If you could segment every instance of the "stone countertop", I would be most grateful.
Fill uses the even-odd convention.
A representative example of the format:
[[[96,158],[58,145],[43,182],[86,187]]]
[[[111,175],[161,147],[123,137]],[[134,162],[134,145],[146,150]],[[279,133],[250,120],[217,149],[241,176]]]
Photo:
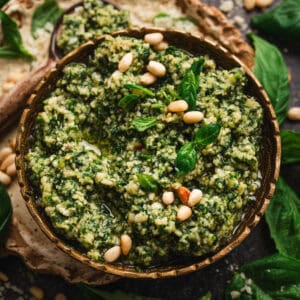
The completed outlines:
[[[154,297],[162,299],[183,300],[196,300],[208,291],[212,292],[214,300],[222,300],[225,288],[231,278],[233,273],[240,266],[245,263],[270,254],[275,252],[274,244],[270,237],[268,227],[263,219],[244,242],[223,259],[215,264],[207,268],[183,277],[160,280],[143,280],[123,279],[101,289],[114,290],[121,290],[135,294]],[[0,293],[4,293],[0,299],[14,300],[31,299],[28,291],[30,287],[37,286],[43,289],[45,293],[45,299],[54,299],[55,295],[61,292],[65,294],[68,299],[77,300],[83,299],[79,292],[78,288],[65,282],[60,278],[55,276],[35,273],[27,269],[20,258],[10,257],[0,259],[0,270],[9,276],[9,283],[3,284],[0,280]],[[274,40],[270,40],[274,43],[282,50],[292,75],[291,88],[291,105],[300,105],[300,53],[299,48],[291,45],[285,45]],[[298,175],[300,171],[300,165],[295,165],[282,168],[281,174],[292,187],[300,194],[300,187]],[[242,7],[235,6],[233,11],[229,14],[229,18],[234,19],[234,16],[242,16],[246,21],[246,28],[243,32],[249,31],[249,22],[251,15],[260,13],[260,10],[256,10],[251,13],[247,13]],[[296,123],[286,121],[282,128],[300,131],[300,122]],[[221,4],[219,0],[206,0],[205,2],[217,5]]]

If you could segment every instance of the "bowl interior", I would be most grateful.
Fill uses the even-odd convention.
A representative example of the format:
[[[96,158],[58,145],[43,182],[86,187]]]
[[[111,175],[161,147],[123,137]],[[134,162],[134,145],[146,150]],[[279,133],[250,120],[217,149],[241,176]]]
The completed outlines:
[[[129,266],[120,264],[105,264],[96,262],[89,259],[68,242],[58,235],[44,214],[36,204],[34,198],[34,192],[30,186],[26,173],[25,155],[30,147],[30,136],[37,115],[43,106],[43,100],[53,89],[65,65],[72,61],[82,61],[103,41],[103,37],[86,43],[64,57],[48,74],[38,86],[30,98],[21,118],[17,139],[17,160],[18,177],[22,194],[27,203],[28,209],[46,235],[61,249],[82,262],[88,264],[94,268],[122,276],[140,278],[153,278],[173,276],[190,272],[213,263],[228,253],[244,239],[258,222],[266,209],[274,191],[279,172],[280,162],[280,142],[278,125],[274,111],[268,97],[260,84],[249,69],[225,48],[212,41],[179,31],[174,31],[150,28],[136,29],[120,31],[111,35],[120,35],[141,38],[147,33],[159,31],[164,34],[165,39],[168,43],[184,50],[194,55],[202,55],[207,54],[215,61],[217,65],[225,69],[230,69],[241,65],[244,69],[249,80],[245,90],[247,94],[255,97],[263,107],[264,117],[262,148],[260,160],[260,169],[262,176],[261,186],[257,192],[257,201],[248,207],[243,219],[225,246],[217,252],[202,257],[186,259],[177,259],[167,265],[156,266],[140,272]]]

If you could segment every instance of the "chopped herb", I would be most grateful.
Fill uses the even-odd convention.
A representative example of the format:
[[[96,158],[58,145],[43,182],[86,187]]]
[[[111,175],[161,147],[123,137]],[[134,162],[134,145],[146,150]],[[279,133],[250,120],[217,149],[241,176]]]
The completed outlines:
[[[143,86],[135,84],[125,84],[124,87],[128,89],[132,90],[132,92],[138,95],[143,95],[154,96],[154,94],[150,89],[146,88],[143,87]]]
[[[136,130],[140,132],[142,132],[156,125],[156,119],[152,117],[142,117],[138,118],[135,118],[133,122],[133,125]]]
[[[156,192],[158,189],[158,183],[153,177],[153,176],[146,174],[137,174],[137,177],[140,185],[143,190],[149,192]]]
[[[118,106],[124,109],[129,109],[133,108],[133,107],[137,102],[140,97],[139,95],[135,94],[129,94],[125,96],[118,102]]]

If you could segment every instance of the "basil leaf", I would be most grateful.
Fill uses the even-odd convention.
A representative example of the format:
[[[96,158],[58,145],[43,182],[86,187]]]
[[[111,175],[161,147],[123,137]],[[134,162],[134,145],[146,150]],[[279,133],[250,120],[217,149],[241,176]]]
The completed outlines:
[[[204,63],[204,59],[200,58],[199,60],[193,63],[191,67],[185,74],[179,86],[179,94],[183,100],[184,99],[187,102],[189,106],[189,110],[194,110],[196,107],[196,100],[197,94],[199,90],[199,83],[200,79],[199,77]]]
[[[300,4],[299,0],[285,0],[280,4],[266,13],[256,16],[252,17],[251,23],[254,27],[264,32],[275,36],[288,41],[293,41],[299,43],[300,33]]]
[[[184,99],[188,104],[189,110],[194,110],[196,107],[197,86],[195,75],[192,70],[188,70],[185,74],[181,83],[180,84],[179,89],[179,93],[182,99]]]
[[[249,34],[250,38],[253,40],[255,49],[255,58],[254,73],[260,81],[264,87],[269,96],[275,110],[279,124],[283,124],[282,123],[286,117],[289,104],[290,93],[289,86],[288,74],[288,70],[281,53],[278,48],[259,37],[253,34]]]
[[[118,106],[124,109],[128,108],[132,108],[137,102],[137,100],[138,100],[140,96],[135,94],[129,94],[125,96],[119,101]]]
[[[156,180],[150,175],[146,174],[137,174],[138,180],[140,185],[142,189],[148,192],[156,192],[158,189],[158,184]]]
[[[152,117],[142,117],[138,118],[135,118],[133,121],[133,125],[136,130],[140,132],[142,132],[156,125],[156,119]]]
[[[135,94],[142,95],[154,96],[154,94],[150,89],[146,88],[143,87],[143,86],[135,84],[124,84],[124,87],[133,91]]]
[[[33,37],[36,38],[36,31],[40,28],[44,28],[44,27],[47,23],[56,24],[57,21],[62,14],[63,12],[59,7],[56,2],[55,0],[45,0],[44,3],[36,8],[33,14],[31,26],[31,32]]]
[[[282,152],[282,163],[284,164],[299,163],[300,161],[300,133],[299,133],[292,131],[287,130],[284,130],[280,131],[281,138]]]
[[[95,300],[100,300],[98,299],[105,300],[158,300],[158,299],[129,294],[125,293],[121,291],[106,291],[94,288],[87,285],[79,285],[79,288],[84,298],[84,299]]]
[[[193,170],[195,167],[197,159],[197,154],[196,145],[192,142],[190,142],[183,145],[178,152],[177,155],[175,163],[176,168],[180,175],[183,175]]]
[[[3,47],[0,47],[0,58],[23,58],[32,59],[32,57],[30,53],[25,49],[23,45],[21,36],[16,23],[6,14],[2,11],[0,9],[0,18],[2,29],[4,41],[5,43]]]
[[[266,220],[269,226],[272,238],[274,239],[276,247],[280,253],[294,258],[300,260],[300,199],[295,193],[285,182],[281,177],[277,183],[276,190],[275,194],[272,199],[269,207],[266,213]]]
[[[0,8],[1,8],[10,0],[0,0]]]
[[[241,268],[240,273],[235,274],[225,293],[225,299],[227,300],[231,299],[264,300],[282,300],[299,299],[300,291],[300,262],[282,255],[278,254],[272,256],[263,258],[245,265]]]
[[[0,182],[0,239],[2,239],[4,235],[9,224],[12,213],[12,208],[10,199],[8,194],[6,190],[2,184]]]
[[[204,147],[214,142],[218,137],[221,129],[221,125],[219,124],[209,124],[198,129],[194,137],[195,143],[200,147]]]

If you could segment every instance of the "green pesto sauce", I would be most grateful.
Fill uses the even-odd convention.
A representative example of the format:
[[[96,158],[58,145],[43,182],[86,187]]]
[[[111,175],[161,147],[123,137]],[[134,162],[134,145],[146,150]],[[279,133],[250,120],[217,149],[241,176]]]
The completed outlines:
[[[34,128],[32,146],[27,155],[28,171],[32,183],[38,192],[37,202],[45,211],[55,229],[67,239],[81,245],[85,254],[92,259],[102,262],[104,253],[113,246],[120,244],[120,236],[125,233],[132,237],[133,247],[127,256],[122,255],[118,261],[143,267],[166,261],[175,256],[200,256],[217,250],[226,242],[240,221],[249,201],[255,200],[255,193],[260,186],[259,159],[263,111],[256,99],[245,94],[244,89],[247,80],[241,68],[226,70],[218,68],[213,60],[207,57],[200,78],[200,90],[197,96],[196,109],[204,112],[204,120],[196,124],[185,124],[180,114],[168,114],[167,105],[177,99],[177,91],[185,73],[197,59],[174,47],[158,52],[141,40],[122,37],[107,37],[105,41],[97,47],[85,64],[71,63],[66,66],[51,95],[43,101],[43,110],[38,114]],[[179,176],[175,169],[176,154],[182,145],[192,140],[194,134],[201,126],[213,123],[221,124],[221,131],[216,142],[198,150],[196,168],[184,176]],[[130,109],[118,107],[119,100],[132,92],[124,84],[140,84],[140,75],[144,73],[149,60],[159,61],[167,68],[167,74],[149,87],[154,95],[141,97]],[[182,185],[190,189],[198,188],[204,193],[201,202],[192,208],[192,217],[182,223],[175,218],[181,203],[175,192],[175,202],[169,206],[162,203],[163,191],[172,191],[175,184]],[[155,192],[147,192],[141,188],[137,174],[150,174],[159,185]],[[155,125],[140,133],[132,126],[137,117],[151,117],[156,120]],[[132,52],[134,59],[129,69],[123,73],[118,72],[118,62],[127,52]]]

